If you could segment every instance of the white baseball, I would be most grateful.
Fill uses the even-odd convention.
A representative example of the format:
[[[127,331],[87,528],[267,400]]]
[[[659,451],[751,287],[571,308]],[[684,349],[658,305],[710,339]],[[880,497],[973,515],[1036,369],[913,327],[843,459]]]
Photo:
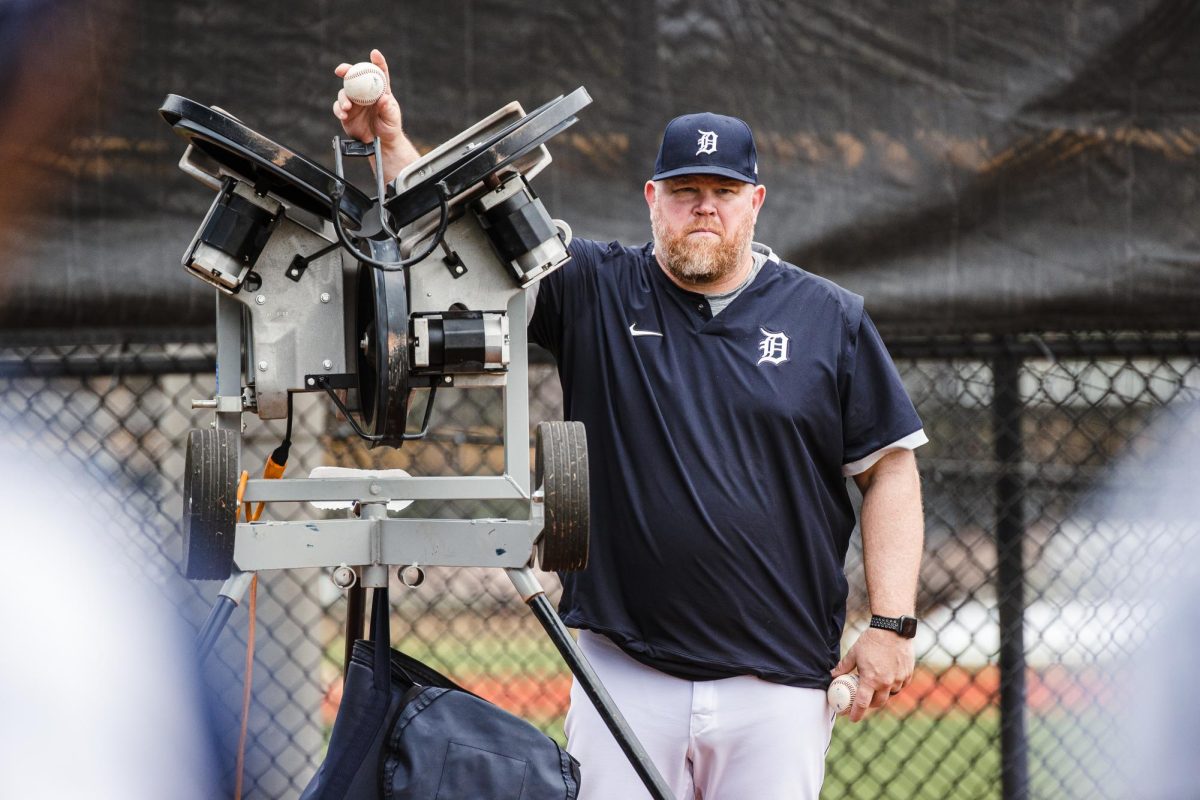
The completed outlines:
[[[827,697],[829,705],[833,708],[836,714],[843,714],[849,709],[855,698],[859,683],[858,675],[853,674],[846,674],[834,679],[827,690]]]
[[[347,98],[353,103],[360,105],[371,105],[377,102],[387,88],[387,80],[382,68],[370,62],[360,62],[353,65],[344,76],[344,87]]]

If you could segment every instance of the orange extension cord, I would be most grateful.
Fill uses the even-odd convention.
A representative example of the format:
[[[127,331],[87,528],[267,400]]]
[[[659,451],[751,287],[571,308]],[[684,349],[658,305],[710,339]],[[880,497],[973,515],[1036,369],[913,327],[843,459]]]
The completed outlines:
[[[247,645],[245,661],[241,719],[236,758],[234,800],[241,800],[243,786],[245,751],[248,729],[248,720],[251,699],[256,627],[256,597],[258,578],[257,572],[252,578],[249,588]],[[236,498],[237,505],[243,517],[250,522],[259,520],[266,503],[260,502],[252,511],[251,504],[243,501],[244,494],[248,479],[249,471],[243,471],[240,476]],[[278,458],[280,449],[269,457],[264,468],[263,478],[273,479],[282,477],[286,465],[287,449],[282,447],[282,458]]]

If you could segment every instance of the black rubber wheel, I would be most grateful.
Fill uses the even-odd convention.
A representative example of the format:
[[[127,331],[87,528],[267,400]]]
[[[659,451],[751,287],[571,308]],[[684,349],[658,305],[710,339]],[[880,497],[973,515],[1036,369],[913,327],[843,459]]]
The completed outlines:
[[[535,486],[543,492],[544,526],[537,544],[538,561],[542,569],[548,571],[578,571],[587,567],[590,521],[589,496],[589,474],[585,428],[581,422],[541,422],[537,427],[535,441]]]
[[[408,308],[404,274],[400,272],[384,272],[360,263],[357,280],[358,284],[357,312],[358,388],[362,426],[367,434],[383,438],[368,441],[368,447],[385,446],[398,447],[403,446],[411,391],[408,384],[409,364]]]
[[[184,570],[187,578],[195,580],[224,580],[232,574],[237,513],[238,444],[233,431],[216,429],[193,429],[188,434],[184,482],[183,536],[184,552]]]

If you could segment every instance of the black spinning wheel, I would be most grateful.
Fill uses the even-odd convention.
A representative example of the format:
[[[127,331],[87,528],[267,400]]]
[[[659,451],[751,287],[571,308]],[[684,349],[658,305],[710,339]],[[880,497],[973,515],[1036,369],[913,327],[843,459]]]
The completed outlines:
[[[411,388],[409,384],[409,351],[408,306],[403,272],[384,272],[360,264],[357,281],[357,364],[359,403],[363,431],[371,437],[381,437],[367,440],[373,445],[400,446],[404,439]]]

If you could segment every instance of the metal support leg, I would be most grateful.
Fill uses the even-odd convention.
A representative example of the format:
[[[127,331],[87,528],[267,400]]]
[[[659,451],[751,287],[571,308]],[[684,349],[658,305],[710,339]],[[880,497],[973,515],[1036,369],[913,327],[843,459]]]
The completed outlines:
[[[217,357],[216,372],[218,397],[236,397],[237,401],[233,406],[237,411],[221,410],[219,399],[215,422],[216,428],[234,431],[240,459],[241,435],[241,379],[242,311],[240,304],[218,292],[216,298],[217,340]],[[197,637],[197,651],[201,664],[206,659],[235,608],[244,596],[253,577],[254,572],[240,572],[235,569],[223,585],[217,598]]]
[[[196,639],[198,656],[201,663],[206,659],[230,617],[234,608],[238,605],[248,589],[254,574],[253,572],[235,572],[225,582]]]
[[[354,641],[363,638],[365,613],[365,589],[358,583],[346,590],[347,606],[347,617],[345,633],[345,643],[343,669],[343,683],[347,674],[352,654]]]
[[[623,717],[597,675],[557,614],[530,568],[505,570],[524,600],[545,629],[574,676],[584,690],[646,788],[655,800],[675,800],[657,769]]]
[[[219,403],[216,415],[216,427],[235,432],[240,454],[242,425],[241,424],[242,365],[243,327],[242,323],[243,307],[237,301],[217,291],[216,295],[217,321],[217,361],[216,365],[217,397],[227,397],[236,399],[232,406],[235,410],[222,410]]]

